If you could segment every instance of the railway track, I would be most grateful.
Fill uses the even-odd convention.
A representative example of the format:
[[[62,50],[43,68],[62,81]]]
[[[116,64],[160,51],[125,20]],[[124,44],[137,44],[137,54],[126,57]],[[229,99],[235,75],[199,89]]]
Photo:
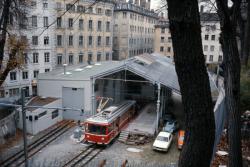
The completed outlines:
[[[86,165],[101,152],[104,148],[97,148],[97,146],[93,145],[87,147],[78,154],[73,158],[65,164],[64,163],[63,167],[81,167]]]
[[[29,144],[28,147],[28,158],[32,157],[33,156],[38,152],[44,148],[46,146],[55,140],[60,136],[70,129],[74,125],[72,121],[62,121],[62,123],[60,123],[53,129],[45,134],[35,141]],[[0,161],[0,166],[3,167],[15,166],[19,166],[23,164],[25,160],[24,153],[24,151],[22,150],[20,151],[19,151],[8,158],[1,162]]]

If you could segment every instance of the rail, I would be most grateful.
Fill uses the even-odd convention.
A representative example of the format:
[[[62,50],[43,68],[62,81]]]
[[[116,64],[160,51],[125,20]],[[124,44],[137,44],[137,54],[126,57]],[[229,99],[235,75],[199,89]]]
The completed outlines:
[[[55,128],[45,134],[41,137],[30,144],[28,146],[28,158],[29,158],[35,155],[35,154],[41,150],[46,146],[55,140],[60,136],[70,129],[73,125],[73,122],[71,121],[64,121],[60,123]],[[22,165],[25,161],[24,151],[22,150],[21,150],[4,160],[5,161],[0,162],[0,166],[2,167],[13,166],[18,166]]]

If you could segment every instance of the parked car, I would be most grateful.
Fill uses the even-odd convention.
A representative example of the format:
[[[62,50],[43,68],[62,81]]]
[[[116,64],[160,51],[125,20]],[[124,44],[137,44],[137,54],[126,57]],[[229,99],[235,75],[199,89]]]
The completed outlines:
[[[184,142],[185,131],[183,130],[179,130],[178,135],[178,149],[182,149]]]
[[[175,116],[171,113],[166,113],[164,116],[164,121],[167,122],[176,120]]]
[[[168,121],[163,128],[163,131],[173,133],[177,130],[179,126],[176,120],[171,120],[173,121]]]
[[[170,147],[171,144],[173,139],[173,135],[172,134],[168,132],[163,132],[163,131],[159,133],[155,140],[153,144],[153,149],[156,150],[163,151],[167,152]]]

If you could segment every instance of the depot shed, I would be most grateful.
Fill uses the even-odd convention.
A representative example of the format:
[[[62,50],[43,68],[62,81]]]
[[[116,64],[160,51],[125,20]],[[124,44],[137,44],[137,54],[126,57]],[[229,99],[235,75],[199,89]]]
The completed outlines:
[[[97,97],[105,97],[112,98],[108,105],[114,103],[124,100],[134,100],[137,102],[139,109],[150,103],[154,103],[156,107],[157,123],[157,127],[160,118],[164,116],[168,109],[168,103],[172,93],[173,92],[180,94],[180,90],[173,60],[159,54],[154,53],[152,54],[145,54],[127,59],[123,61],[116,61],[100,62],[95,64],[75,66],[66,69],[66,72],[62,69],[55,70],[49,73],[39,74],[38,81],[38,93],[40,96],[62,98],[62,107],[69,107],[81,109],[85,112],[75,111],[71,110],[64,111],[63,116],[66,119],[82,120],[96,113],[96,111],[99,102]],[[218,94],[218,92],[214,82],[210,76],[211,93],[215,99]]]

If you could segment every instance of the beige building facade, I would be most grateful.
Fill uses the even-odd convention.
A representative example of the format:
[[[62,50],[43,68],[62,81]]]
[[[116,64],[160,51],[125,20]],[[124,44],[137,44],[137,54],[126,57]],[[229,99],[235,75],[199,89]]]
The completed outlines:
[[[114,23],[113,56],[114,60],[121,60],[141,54],[145,53],[149,53],[153,52],[154,36],[154,25],[157,23],[158,15],[152,11],[149,10],[137,5],[130,3],[119,3],[115,5],[114,12]]]
[[[159,19],[158,24],[155,25],[154,42],[154,52],[156,52],[164,55],[168,57],[173,59],[173,52],[172,41],[171,34],[169,28],[169,24],[167,20],[163,19]]]
[[[219,19],[217,14],[215,13],[202,13],[200,14],[201,26],[201,35],[202,39],[203,51],[205,59],[206,64],[209,65],[215,64],[216,65],[221,63],[223,59],[223,55],[220,43],[219,44],[220,28]],[[171,35],[168,21],[163,19],[159,19],[158,24],[155,25],[155,30],[154,51],[158,53],[160,53],[168,57],[173,59],[174,53],[173,51]]]
[[[110,1],[101,1],[97,3],[92,0],[88,1],[86,0],[82,0],[73,5],[71,0],[64,0],[66,1],[57,0],[56,5],[57,20],[55,34],[56,45],[55,54],[55,61],[57,66],[60,66],[64,64],[72,65],[84,63],[89,62],[89,63],[107,60],[112,60],[112,50],[113,28],[113,10],[114,4]],[[68,11],[66,14],[62,15],[67,9]],[[64,15],[61,17],[59,16]]]

